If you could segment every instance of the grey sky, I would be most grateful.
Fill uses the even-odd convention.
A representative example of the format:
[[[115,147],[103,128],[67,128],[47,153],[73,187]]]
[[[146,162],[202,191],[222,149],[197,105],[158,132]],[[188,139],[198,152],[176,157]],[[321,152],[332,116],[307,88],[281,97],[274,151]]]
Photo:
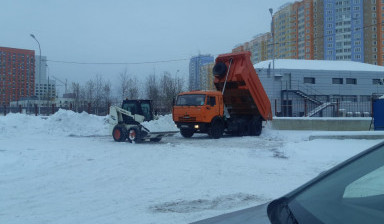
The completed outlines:
[[[49,60],[62,61],[109,63],[118,63],[125,62],[129,63],[158,61],[178,59],[187,59],[199,53],[215,55],[230,52],[235,45],[248,41],[255,35],[269,30],[271,18],[268,9],[272,7],[275,11],[289,0],[272,0],[268,1],[248,0],[135,0],[2,0],[0,18],[1,23],[0,46],[35,50],[39,55],[37,43],[29,36],[32,32],[41,43],[42,55],[47,56]],[[140,77],[155,73],[160,74],[164,71],[168,71],[174,74],[180,69],[179,75],[188,76],[188,60],[178,62],[136,65],[82,65],[57,63],[48,61],[49,73],[63,80],[68,79],[68,82],[78,82],[83,83],[98,74],[111,81],[114,85],[119,74],[127,67],[128,73]]]

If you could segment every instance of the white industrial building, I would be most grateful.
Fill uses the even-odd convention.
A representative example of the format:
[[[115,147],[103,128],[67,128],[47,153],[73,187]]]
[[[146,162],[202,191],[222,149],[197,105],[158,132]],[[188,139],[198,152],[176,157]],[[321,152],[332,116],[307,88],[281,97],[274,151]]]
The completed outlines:
[[[47,57],[45,56],[36,55],[35,58],[35,72],[36,76],[35,83],[35,95],[41,99],[52,99],[56,98],[56,81],[51,78],[51,80],[47,74],[47,70],[48,66],[46,62],[47,62]],[[40,64],[41,61],[41,66]]]
[[[304,116],[371,116],[371,102],[376,96],[380,96],[384,94],[384,67],[357,62],[347,61],[300,60],[288,59],[278,59],[265,61],[255,64],[254,66],[265,89],[270,99],[274,116],[281,116],[293,117]]]

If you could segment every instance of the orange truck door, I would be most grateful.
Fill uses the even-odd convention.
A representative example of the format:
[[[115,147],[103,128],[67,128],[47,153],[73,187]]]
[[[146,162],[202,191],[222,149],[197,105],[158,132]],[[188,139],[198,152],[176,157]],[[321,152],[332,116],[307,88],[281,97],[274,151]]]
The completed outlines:
[[[207,122],[209,122],[215,117],[220,115],[220,109],[219,102],[216,96],[207,96],[206,101],[207,99],[206,106]]]

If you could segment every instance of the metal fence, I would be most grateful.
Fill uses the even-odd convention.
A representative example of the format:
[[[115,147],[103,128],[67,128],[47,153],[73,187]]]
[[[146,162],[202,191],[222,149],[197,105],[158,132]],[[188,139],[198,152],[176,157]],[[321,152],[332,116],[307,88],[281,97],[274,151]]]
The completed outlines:
[[[346,101],[334,100],[336,101],[325,101],[320,104],[316,104],[306,99],[294,99],[275,99],[271,101],[273,114],[278,117],[372,117],[372,109],[373,101],[358,102]]]
[[[372,117],[372,112],[373,104],[375,97],[362,101],[348,101],[337,99],[329,99],[320,103],[315,103],[307,99],[299,98],[286,98],[270,99],[273,115],[279,117]],[[94,106],[89,103],[87,105],[73,106],[71,105],[62,107],[58,107],[54,104],[48,107],[46,106],[39,107],[36,105],[31,105],[27,107],[19,106],[4,106],[0,107],[0,115],[4,116],[9,113],[19,113],[39,115],[50,115],[55,113],[60,109],[71,110],[75,112],[85,112],[92,114],[103,116],[109,114],[109,108],[111,104],[99,106]],[[171,113],[171,108],[159,107],[155,109],[156,113],[162,115]]]

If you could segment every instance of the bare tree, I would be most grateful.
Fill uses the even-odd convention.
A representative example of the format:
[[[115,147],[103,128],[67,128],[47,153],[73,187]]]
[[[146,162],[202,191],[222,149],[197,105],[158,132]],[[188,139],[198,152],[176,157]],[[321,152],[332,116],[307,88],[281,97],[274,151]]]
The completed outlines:
[[[86,82],[85,87],[85,97],[87,102],[92,104],[93,105],[95,98],[95,90],[96,86],[93,80],[90,80]]]
[[[101,75],[96,75],[94,82],[95,84],[95,95],[93,103],[93,105],[95,109],[95,113],[98,114],[99,114],[99,109],[102,105],[103,95],[103,83],[104,81]]]
[[[146,79],[145,92],[146,97],[151,100],[153,104],[154,110],[158,111],[161,110],[161,105],[159,101],[160,97],[160,90],[159,85],[156,78],[155,74],[151,74],[153,75],[149,75]]]
[[[134,78],[130,78],[129,80],[128,97],[130,99],[138,99],[139,97],[139,82],[135,76]]]
[[[129,86],[129,76],[127,72],[127,69],[125,69],[121,74],[120,72],[119,80],[119,84],[118,93],[119,91],[118,95],[121,96],[121,99],[125,99],[127,97]]]
[[[111,105],[112,103],[112,99],[111,92],[112,86],[110,81],[108,81],[110,80],[106,81],[103,87],[103,104],[107,105]]]
[[[161,103],[162,107],[166,112],[170,112],[171,110],[173,101],[177,95],[181,92],[182,92],[184,83],[183,79],[177,76],[173,77],[171,75],[169,72],[164,72],[163,76],[162,76],[160,81],[161,91]]]
[[[72,92],[74,95],[74,102],[73,109],[77,112],[79,108],[80,104],[80,96],[81,98],[80,94],[81,88],[79,83],[72,82],[71,87]]]

